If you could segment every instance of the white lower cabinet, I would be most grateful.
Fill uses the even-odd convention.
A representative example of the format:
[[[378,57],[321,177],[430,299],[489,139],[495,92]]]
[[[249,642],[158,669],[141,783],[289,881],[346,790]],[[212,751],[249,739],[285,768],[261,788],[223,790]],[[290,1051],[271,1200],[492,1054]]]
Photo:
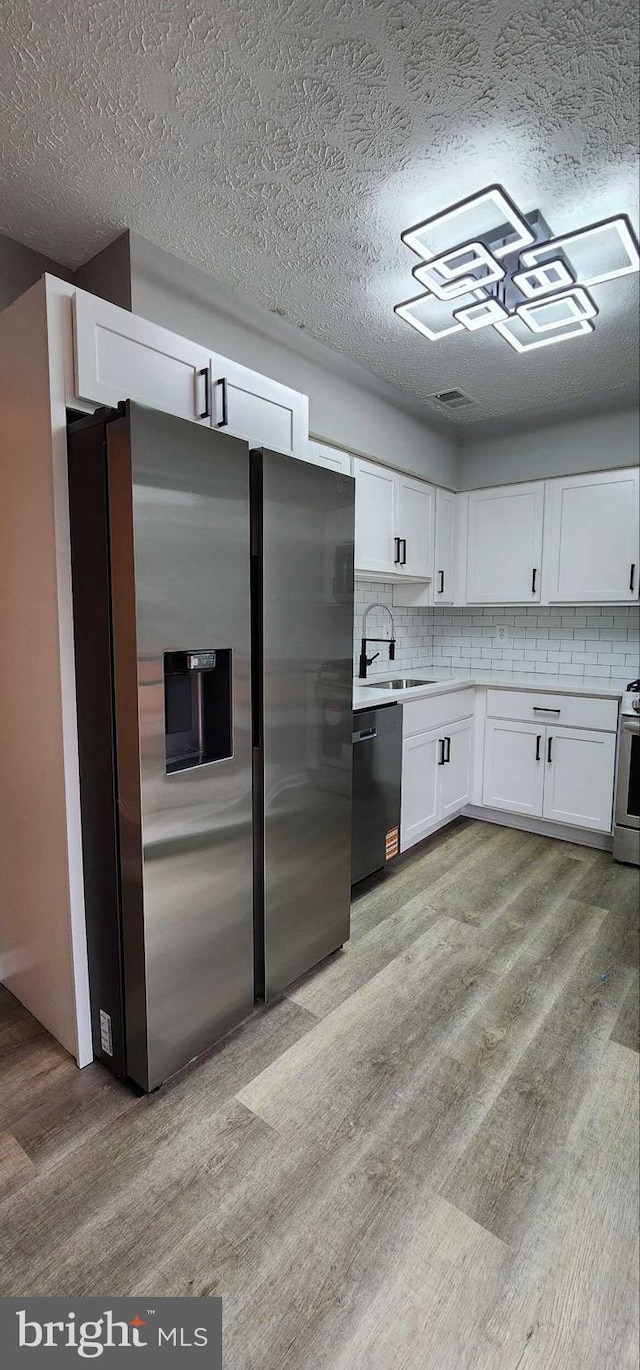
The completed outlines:
[[[473,719],[469,718],[403,738],[403,751],[401,829],[401,850],[406,850],[459,811],[469,802],[471,771],[471,742]]]
[[[485,806],[604,832],[611,832],[616,739],[614,733],[488,718],[485,727],[483,802]]]
[[[430,831],[438,823],[439,793],[439,760],[442,731],[435,729],[405,739],[403,743],[401,823],[401,849],[406,850]]]
[[[458,813],[470,800],[472,719],[470,718],[447,726],[444,738],[444,757],[440,775],[440,817],[443,819]]]
[[[483,802],[486,806],[533,816],[542,816],[544,772],[542,759],[545,728],[537,724],[506,720],[487,719],[485,731]]]
[[[543,817],[554,821],[607,832],[611,831],[616,738],[614,734],[576,729],[548,729],[545,756],[545,773]]]

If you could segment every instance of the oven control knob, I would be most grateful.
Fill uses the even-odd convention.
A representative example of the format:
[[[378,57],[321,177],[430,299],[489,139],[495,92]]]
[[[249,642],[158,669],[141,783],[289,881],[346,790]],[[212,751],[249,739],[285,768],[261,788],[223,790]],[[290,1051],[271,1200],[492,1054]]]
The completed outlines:
[[[634,712],[640,713],[640,696],[634,696],[631,702]]]

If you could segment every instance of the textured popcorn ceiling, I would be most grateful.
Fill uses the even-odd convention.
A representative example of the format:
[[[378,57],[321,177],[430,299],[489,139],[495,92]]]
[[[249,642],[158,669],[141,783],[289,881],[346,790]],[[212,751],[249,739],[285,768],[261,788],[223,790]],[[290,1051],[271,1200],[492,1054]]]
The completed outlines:
[[[415,259],[400,242],[400,230],[493,181],[502,182],[524,211],[539,207],[557,233],[624,209],[636,223],[636,6],[612,0],[333,0],[3,0],[0,63],[0,125],[4,155],[0,199],[0,230],[74,267],[128,226],[260,301],[419,399],[458,386],[476,398],[476,405],[450,414],[459,425],[571,403],[579,408],[628,398],[634,379],[638,277],[595,288],[601,313],[595,334],[521,358],[491,330],[430,345],[391,313],[393,304],[416,293],[410,272]]]

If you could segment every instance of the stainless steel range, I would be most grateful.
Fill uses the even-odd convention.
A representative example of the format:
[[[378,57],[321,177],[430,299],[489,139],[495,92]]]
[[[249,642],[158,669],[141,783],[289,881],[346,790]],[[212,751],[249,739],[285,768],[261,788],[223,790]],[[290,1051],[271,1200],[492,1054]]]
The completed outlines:
[[[616,789],[613,857],[619,861],[640,866],[640,679],[630,683],[622,699],[619,732],[618,769]]]

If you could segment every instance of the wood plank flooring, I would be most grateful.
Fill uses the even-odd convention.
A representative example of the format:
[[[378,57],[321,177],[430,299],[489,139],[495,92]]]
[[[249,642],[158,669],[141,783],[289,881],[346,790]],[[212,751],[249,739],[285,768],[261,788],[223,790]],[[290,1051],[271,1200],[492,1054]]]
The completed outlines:
[[[0,989],[0,1294],[223,1294],[225,1370],[589,1370],[637,1367],[638,872],[599,852],[471,820],[461,820],[396,863],[387,877],[366,884],[354,902],[352,942],[227,1038],[215,1051],[150,1097],[136,1098],[97,1063],[82,1072],[11,996]]]

